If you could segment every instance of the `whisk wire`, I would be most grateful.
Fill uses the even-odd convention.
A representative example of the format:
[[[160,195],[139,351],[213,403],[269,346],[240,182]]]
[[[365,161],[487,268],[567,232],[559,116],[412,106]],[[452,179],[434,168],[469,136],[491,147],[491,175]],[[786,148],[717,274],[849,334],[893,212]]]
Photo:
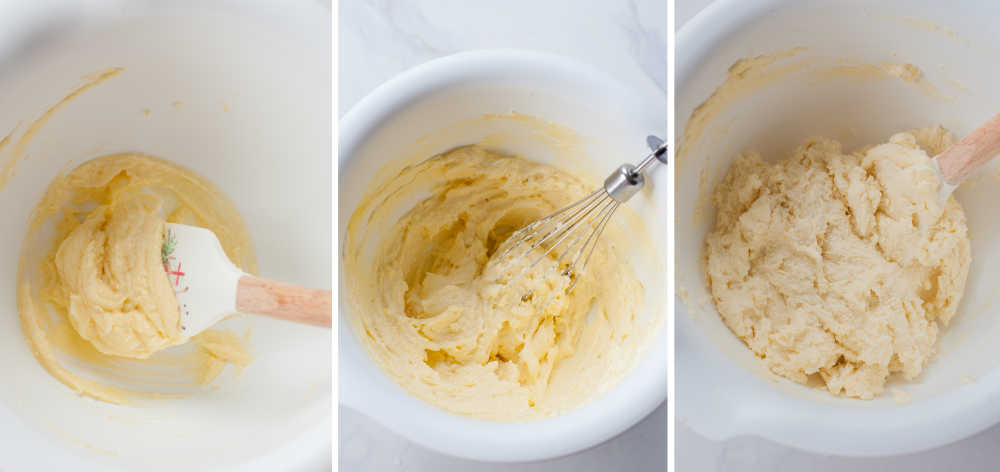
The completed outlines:
[[[539,280],[545,282],[554,270],[566,264],[561,274],[571,279],[565,290],[554,290],[540,308],[543,312],[561,293],[568,293],[575,287],[589,263],[600,238],[618,207],[638,192],[644,185],[644,171],[656,161],[666,164],[667,144],[654,136],[648,136],[647,142],[653,151],[636,166],[626,164],[621,166],[607,178],[601,188],[575,202],[531,223],[513,234],[504,244],[507,248],[499,256],[500,261],[510,256],[516,260],[526,257],[541,246],[544,251],[505,283],[512,284],[547,258],[552,261],[552,265],[546,269]],[[568,243],[555,258],[549,256],[568,239]],[[528,248],[515,257],[510,255],[517,249],[527,244]],[[520,298],[526,302],[534,292],[533,288]]]
[[[551,244],[545,252],[536,259],[528,268],[529,270],[535,266],[558,246],[577,229],[581,226],[580,223],[586,221],[589,215],[596,209],[606,200],[596,200],[594,204],[590,205],[578,218],[575,215],[570,221],[558,223],[556,231],[561,235],[558,240]],[[541,243],[537,243],[531,247],[534,249],[538,247]]]
[[[611,210],[608,214],[604,216],[595,232],[591,232],[587,242],[584,246],[585,249],[593,237],[593,244],[590,245],[590,249],[585,258],[583,264],[580,269],[580,273],[584,273],[599,239],[612,215],[621,203],[616,201],[615,201]],[[573,289],[580,278],[579,276],[574,276],[570,284],[566,289],[567,293]],[[572,264],[569,269],[569,273],[576,275],[574,271],[575,270],[576,260]]]
[[[569,295],[581,277],[575,271],[576,265],[585,252],[584,262],[579,272],[584,273],[588,262],[607,223],[613,215],[620,203],[608,197],[609,203],[595,219],[599,221],[596,230],[590,232],[582,247],[575,254],[570,265],[563,271],[563,275],[571,278],[570,283],[563,292]],[[561,265],[563,258],[573,251],[577,241],[573,241],[569,249],[561,254],[558,260],[546,273],[545,278],[553,270]],[[548,306],[557,299],[560,293],[554,290],[537,310],[544,313]],[[521,297],[525,300],[533,294],[534,288]],[[584,230],[576,239],[583,235],[588,233]]]
[[[511,237],[514,242],[501,254],[500,259],[503,259],[515,249],[530,239],[535,233],[535,229],[551,221],[560,215],[574,208],[577,208],[577,214],[581,210],[578,206],[598,196],[602,193],[603,189],[600,189],[587,196],[545,217],[535,221],[514,233]],[[526,252],[525,250],[525,255],[550,238],[554,231],[550,231]]]
[[[501,254],[501,260],[509,254],[517,247],[535,238],[539,234],[543,235],[515,259],[526,256],[553,237],[564,236],[548,247],[546,251],[530,264],[524,267],[511,279],[507,283],[511,284],[520,279],[521,276],[533,268],[561,243],[568,231],[573,230],[601,201],[600,197],[600,190],[560,210],[553,214],[526,227],[514,235],[515,239],[513,245]],[[568,218],[556,220],[559,215],[576,207]],[[545,231],[540,230],[548,223],[552,223],[552,228]],[[540,223],[534,229],[535,223]]]
[[[543,275],[542,280],[547,279],[552,271],[560,267],[567,255],[574,252],[577,244],[583,236],[589,234],[585,229],[587,225],[581,220],[573,224],[570,232],[568,232],[548,249],[544,254],[538,257],[527,270],[529,270],[535,266],[566,238],[575,231],[577,234],[567,247]],[[600,220],[606,218],[613,212],[614,202],[612,198],[603,198],[595,208],[601,208],[594,219]],[[563,272],[563,275],[570,276],[572,266],[568,266]],[[570,260],[576,261],[581,253],[587,247],[585,243],[580,252]],[[529,296],[534,290],[530,290],[525,296]],[[592,213],[593,209],[586,214]]]
[[[566,255],[574,251],[577,244],[584,235],[594,233],[586,231],[579,231],[576,237],[568,246],[566,251],[564,251],[556,261],[556,267],[560,266]],[[598,213],[593,219],[599,220],[604,218],[613,211],[614,205],[614,201],[607,197],[603,202],[604,205]],[[565,275],[569,275],[572,265],[570,265],[564,272]],[[590,240],[589,236],[581,250],[586,248],[586,243]],[[577,256],[571,259],[575,261]]]

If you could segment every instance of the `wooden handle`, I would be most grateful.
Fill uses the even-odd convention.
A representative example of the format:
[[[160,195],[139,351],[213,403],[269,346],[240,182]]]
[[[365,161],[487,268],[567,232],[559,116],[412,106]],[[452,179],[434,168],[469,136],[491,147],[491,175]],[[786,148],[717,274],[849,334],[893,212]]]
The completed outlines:
[[[308,288],[244,275],[239,281],[237,288],[236,307],[239,312],[264,315],[276,318],[328,328],[332,326],[332,296],[330,291]]]
[[[953,185],[957,185],[984,164],[1000,153],[1000,113],[992,119],[961,140],[936,158],[939,167],[946,182]]]

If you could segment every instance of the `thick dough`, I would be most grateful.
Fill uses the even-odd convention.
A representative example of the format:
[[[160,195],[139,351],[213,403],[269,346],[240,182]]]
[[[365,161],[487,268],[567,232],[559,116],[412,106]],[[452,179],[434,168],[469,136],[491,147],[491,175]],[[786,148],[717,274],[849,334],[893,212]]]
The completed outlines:
[[[715,191],[716,224],[706,241],[707,276],[714,303],[727,326],[777,374],[803,384],[817,373],[831,393],[870,399],[882,393],[889,375],[898,372],[907,380],[918,376],[932,355],[939,331],[953,317],[963,293],[970,264],[970,246],[964,212],[954,197],[942,205],[938,203],[939,184],[928,156],[940,153],[954,141],[950,134],[940,127],[893,135],[888,143],[844,155],[840,143],[827,139],[811,139],[801,146],[787,160],[766,164],[756,152],[739,156]]]
[[[68,318],[79,335],[105,354],[146,359],[153,353],[181,340],[180,315],[176,296],[164,270],[161,254],[165,224],[162,214],[162,199],[152,194],[134,194],[112,204],[98,207],[62,241],[56,253],[55,264],[63,291],[69,296]]]
[[[366,348],[380,366],[412,394],[447,411],[489,420],[511,421],[533,419],[568,411],[613,386],[629,371],[648,340],[638,314],[644,288],[615,252],[615,235],[604,234],[585,272],[568,297],[563,291],[570,280],[553,270],[547,277],[537,270],[511,284],[507,282],[518,266],[496,256],[498,248],[513,231],[593,191],[581,181],[557,169],[515,157],[497,154],[477,146],[467,145],[411,166],[372,189],[352,216],[344,249],[345,272],[353,305],[352,320]]]
[[[18,303],[22,329],[37,360],[57,379],[80,393],[112,403],[127,403],[131,397],[177,396],[176,391],[158,393],[163,384],[182,385],[186,379],[195,385],[212,381],[228,363],[243,367],[252,359],[239,336],[211,329],[192,338],[196,346],[184,353],[165,353],[161,357],[156,352],[186,340],[179,330],[180,314],[172,287],[167,278],[161,256],[164,221],[202,226],[214,231],[230,259],[248,273],[256,270],[255,254],[244,222],[233,204],[209,182],[190,171],[160,159],[138,154],[118,154],[95,158],[54,179],[32,214],[19,262]],[[104,378],[85,375],[65,361],[66,356],[99,369],[112,378],[126,378],[142,384],[145,377],[163,377],[176,372],[184,378],[168,378],[137,391],[105,383]]]

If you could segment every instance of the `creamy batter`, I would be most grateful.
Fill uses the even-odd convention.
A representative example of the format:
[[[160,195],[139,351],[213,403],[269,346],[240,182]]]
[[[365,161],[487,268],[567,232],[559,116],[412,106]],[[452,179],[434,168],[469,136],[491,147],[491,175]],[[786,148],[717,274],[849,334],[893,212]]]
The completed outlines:
[[[570,279],[556,271],[547,274],[536,271],[510,284],[511,275],[521,267],[498,257],[498,248],[513,231],[589,193],[593,188],[565,172],[517,157],[498,154],[478,146],[464,146],[420,162],[373,186],[351,217],[343,251],[353,322],[366,349],[385,372],[415,396],[447,411],[489,420],[509,421],[528,420],[566,412],[614,385],[630,370],[649,337],[642,331],[649,326],[639,321],[639,303],[644,289],[625,263],[629,256],[617,253],[616,244],[624,248],[614,231],[603,236],[584,275],[569,294],[564,291]]]
[[[193,338],[197,347],[187,355],[155,353],[187,340],[181,333],[178,304],[161,259],[164,224],[168,221],[205,227],[215,232],[230,259],[245,271],[255,271],[255,258],[245,224],[231,202],[208,182],[192,172],[162,160],[139,154],[116,154],[93,159],[64,175],[57,176],[33,211],[19,266],[18,303],[23,331],[38,361],[53,375],[78,392],[106,401],[122,403],[134,394],[157,395],[157,391],[137,391],[105,383],[99,378],[84,376],[71,369],[63,359],[69,357],[100,368],[111,378],[133,378],[138,371],[145,377],[160,367],[180,368],[184,376],[204,384],[214,379],[228,362],[244,367],[251,359],[240,338],[230,333],[209,330]]]
[[[70,322],[80,336],[91,343],[102,353],[126,357],[145,358],[155,352],[181,340],[179,305],[160,258],[165,222],[161,215],[163,200],[152,194],[133,194],[95,209],[62,241],[54,257],[60,298],[68,299],[67,312]]]
[[[713,201],[717,214],[715,225],[706,242],[706,271],[713,300],[726,325],[776,374],[804,384],[812,377],[820,379],[832,394],[869,399],[881,394],[890,375],[898,373],[905,379],[916,379],[932,355],[939,332],[953,318],[963,293],[970,264],[970,243],[963,209],[952,196],[944,204],[938,201],[939,184],[929,159],[953,144],[952,136],[940,127],[892,135],[888,143],[845,154],[839,143],[828,139],[811,139],[798,148],[789,159],[767,164],[757,152],[739,156],[715,191]]]

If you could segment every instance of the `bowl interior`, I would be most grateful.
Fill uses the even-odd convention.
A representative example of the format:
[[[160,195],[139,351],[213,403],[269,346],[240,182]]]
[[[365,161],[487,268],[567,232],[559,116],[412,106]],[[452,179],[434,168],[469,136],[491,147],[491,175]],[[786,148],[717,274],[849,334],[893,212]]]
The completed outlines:
[[[720,5],[681,32],[678,60],[676,133],[682,150],[676,170],[676,237],[678,395],[687,413],[735,388],[746,394],[745,400],[710,413],[689,413],[688,422],[708,436],[723,437],[744,433],[759,434],[812,450],[853,454],[885,453],[920,449],[956,439],[990,423],[961,412],[952,404],[961,394],[966,410],[970,396],[1000,386],[994,360],[1000,353],[1000,346],[993,341],[1000,333],[993,311],[995,266],[1000,254],[994,235],[1000,227],[994,213],[1000,187],[997,183],[999,161],[955,194],[966,210],[971,235],[973,259],[968,284],[959,312],[938,342],[938,353],[915,382],[891,379],[889,387],[905,391],[912,400],[901,406],[889,394],[872,401],[832,398],[825,391],[801,386],[772,376],[739,340],[728,331],[709,300],[702,264],[704,241],[714,222],[711,193],[735,156],[746,150],[760,150],[766,158],[782,158],[811,135],[839,139],[847,149],[883,142],[894,132],[941,124],[960,137],[996,114],[1000,91],[992,85],[1000,73],[992,30],[982,19],[999,13],[997,4],[967,1],[967,8],[948,9],[935,2],[774,2],[738,7],[727,16]],[[701,134],[684,134],[693,110],[727,79],[727,68],[739,59],[759,55],[782,56],[787,56],[746,75],[745,88],[710,115]],[[918,435],[912,432],[872,444],[854,437],[840,438],[823,434],[868,429],[873,436],[920,423],[968,415],[962,426],[946,425]],[[884,64],[910,63],[923,71],[923,81],[907,82],[879,71]],[[727,378],[727,385],[713,385],[720,374]],[[819,434],[803,434],[818,425]],[[787,426],[791,419],[802,426]]]
[[[495,149],[544,162],[590,177],[598,185],[609,171],[621,163],[635,160],[646,152],[645,135],[663,132],[665,108],[643,100],[592,70],[555,57],[512,52],[474,54],[443,59],[407,73],[379,89],[342,120],[339,225],[343,235],[350,216],[379,169],[399,170],[401,163],[419,161],[456,146],[484,142]],[[655,339],[635,370],[621,384],[599,399],[567,414],[533,423],[530,429],[516,424],[479,421],[447,413],[410,396],[368,358],[350,325],[350,306],[342,300],[340,310],[340,401],[426,447],[456,455],[483,460],[516,461],[553,457],[590,446],[630,426],[663,401],[666,389],[666,322],[659,322]],[[623,212],[622,221],[641,218],[648,234],[635,236],[654,256],[634,263],[646,288],[646,316],[665,320],[665,249],[654,244],[666,235],[666,171],[653,174],[644,191],[628,203],[631,211]],[[569,130],[539,125],[534,117]],[[489,114],[508,115],[519,114],[512,118],[483,118]]]
[[[245,216],[256,245],[261,276],[320,287],[330,285],[330,74],[328,47],[312,48],[265,17],[251,12],[199,9],[140,12],[125,7],[126,13],[89,23],[86,12],[65,24],[39,25],[20,40],[39,46],[0,58],[0,87],[5,91],[0,114],[0,135],[31,122],[81,83],[81,76],[110,67],[125,67],[123,73],[83,93],[60,109],[33,139],[15,177],[0,192],[0,211],[6,223],[0,235],[0,324],[0,361],[10,380],[0,391],[0,440],[5,446],[0,468],[22,469],[71,467],[75,470],[106,470],[110,466],[164,470],[215,468],[257,460],[256,466],[329,461],[330,375],[330,332],[251,316],[224,322],[239,332],[249,327],[254,361],[239,377],[230,372],[219,388],[141,408],[112,405],[81,397],[46,373],[33,357],[20,331],[15,300],[17,258],[29,213],[54,175],[90,158],[109,153],[135,151],[162,157],[199,172],[223,190]],[[330,14],[316,4],[290,8],[303,21],[288,28],[312,29],[315,38],[328,38],[328,22],[305,19]]]

